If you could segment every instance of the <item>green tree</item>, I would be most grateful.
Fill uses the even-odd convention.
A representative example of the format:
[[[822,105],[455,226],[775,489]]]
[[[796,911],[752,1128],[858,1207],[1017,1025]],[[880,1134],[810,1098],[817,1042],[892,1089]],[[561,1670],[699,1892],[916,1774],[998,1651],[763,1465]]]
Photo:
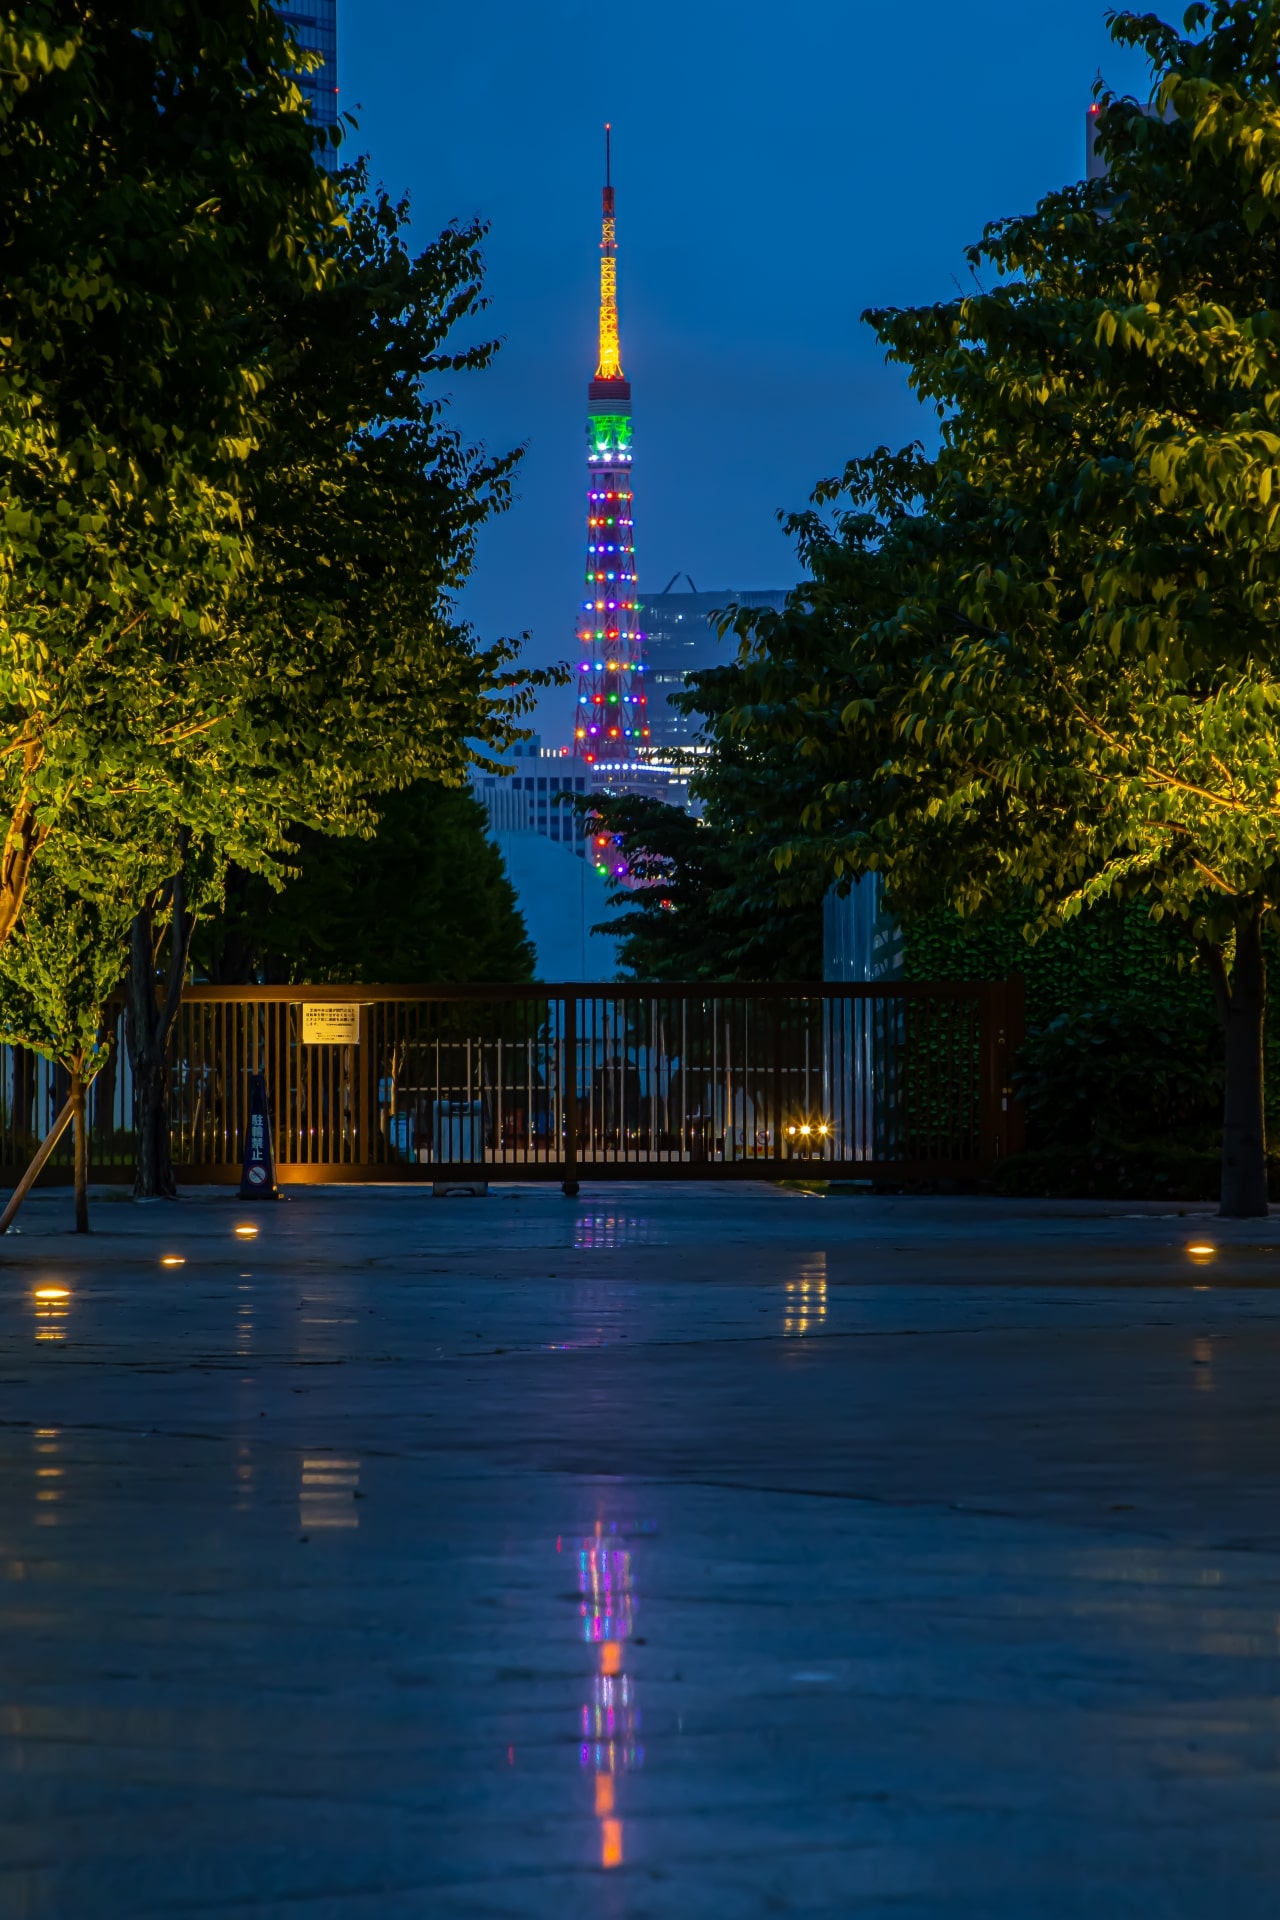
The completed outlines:
[[[534,957],[500,853],[487,836],[485,813],[470,792],[422,781],[383,800],[375,836],[370,840],[300,832],[296,875],[277,893],[261,875],[233,874],[224,909],[198,925],[193,955],[197,968],[215,983],[365,982],[398,984],[527,981],[533,978]]]
[[[0,20],[0,161],[5,177],[4,272],[0,285],[0,649],[0,945],[14,930],[34,860],[73,812],[111,814],[125,797],[141,796],[174,821],[197,826],[223,788],[231,743],[254,745],[241,710],[246,663],[227,637],[226,602],[251,550],[241,483],[273,372],[272,289],[317,290],[327,274],[339,218],[290,69],[297,61],[276,13],[256,0],[20,0]]]
[[[276,289],[277,353],[258,443],[246,459],[242,483],[254,533],[252,556],[227,595],[227,633],[244,677],[219,786],[208,785],[205,810],[171,838],[196,864],[193,879],[213,899],[230,871],[233,893],[244,884],[234,870],[283,881],[298,844],[315,853],[317,834],[369,835],[389,793],[414,781],[461,785],[472,760],[511,742],[533,686],[549,677],[515,669],[516,643],[481,646],[457,615],[452,596],[471,566],[478,527],[508,501],[513,454],[488,460],[448,424],[438,386],[443,375],[484,369],[494,343],[450,344],[455,329],[483,307],[479,227],[451,228],[415,257],[405,246],[408,206],[368,192],[360,169],[349,174],[342,197],[346,221],[320,289]],[[175,1191],[167,1156],[167,1055],[194,919],[173,910],[167,883],[142,902],[130,999],[140,1196]],[[337,856],[308,863],[316,884],[346,885],[350,868]],[[212,854],[214,878],[201,880]],[[317,901],[317,925],[330,918]]]
[[[61,838],[64,873],[109,834],[140,836],[124,864],[139,875],[131,995],[140,1193],[164,1187],[165,1055],[195,897],[232,861],[250,870],[278,871],[291,823],[360,833],[372,823],[371,796],[424,775],[460,782],[469,752],[507,745],[523,702],[511,644],[482,649],[452,614],[448,596],[468,568],[476,526],[507,496],[511,458],[488,463],[448,428],[424,382],[486,363],[492,345],[446,345],[451,330],[479,308],[479,229],[451,230],[415,261],[400,239],[406,215],[352,177],[341,209],[313,154],[314,136],[292,75],[298,56],[273,10],[255,0],[136,0],[129,6],[29,0],[0,21],[0,153],[10,185],[0,319],[0,792],[8,833],[0,863],[0,944],[13,933],[33,866]]]
[[[111,1042],[105,1009],[124,972],[132,909],[129,896],[95,886],[93,876],[60,874],[56,860],[43,862],[30,879],[18,928],[0,950],[0,1040],[42,1055],[65,1073],[74,1131],[74,1191],[76,1232],[89,1231],[88,1187],[89,1163],[87,1092],[107,1061]]]
[[[821,910],[811,899],[789,907],[780,903],[777,871],[740,832],[645,796],[597,795],[583,801],[597,848],[613,866],[626,865],[627,882],[610,892],[610,906],[622,909],[595,929],[618,938],[620,963],[637,979],[657,981],[811,979],[821,977]],[[720,796],[713,775],[702,783],[703,794]]]
[[[896,609],[885,619],[850,604],[845,667],[807,734],[845,734],[848,771],[814,792],[795,843],[798,857],[818,839],[838,861],[884,872],[891,896],[906,904],[944,901],[969,914],[1022,902],[1033,926],[1071,917],[1105,899],[1138,897],[1192,938],[1213,980],[1226,1035],[1222,1207],[1231,1216],[1265,1212],[1263,923],[1278,897],[1280,542],[1280,8],[1271,0],[1190,7],[1182,34],[1149,16],[1113,15],[1112,34],[1147,51],[1154,71],[1153,111],[1102,95],[1099,136],[1111,177],[1049,195],[1031,215],[992,227],[970,258],[997,283],[942,306],[870,316],[879,334],[941,421],[941,446],[924,508],[892,530],[887,559],[900,570]]]

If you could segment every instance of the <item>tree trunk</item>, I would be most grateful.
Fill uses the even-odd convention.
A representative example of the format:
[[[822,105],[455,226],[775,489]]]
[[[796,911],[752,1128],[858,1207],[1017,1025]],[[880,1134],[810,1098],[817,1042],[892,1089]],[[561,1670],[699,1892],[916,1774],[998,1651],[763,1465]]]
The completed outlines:
[[[16,927],[22,908],[33,862],[47,835],[48,829],[39,825],[34,811],[24,797],[12,812],[0,858],[0,946],[5,943]],[[26,755],[26,763],[29,773],[34,767],[37,749],[29,748]]]
[[[134,1065],[135,1199],[177,1198],[177,1189],[171,1154],[169,1115],[169,1078],[166,1058],[155,1060],[148,1049],[145,1071]]]
[[[1220,961],[1214,978],[1225,1029],[1225,1082],[1220,1213],[1223,1218],[1264,1218],[1269,1213],[1265,1129],[1264,1031],[1266,980],[1262,938],[1263,915],[1257,911],[1239,925],[1236,938],[1235,963],[1228,986]]]
[[[88,1197],[89,1169],[89,1145],[87,1119],[87,1092],[81,1065],[78,1061],[72,1069],[70,1098],[73,1112],[74,1150],[75,1233],[86,1234],[90,1231]]]
[[[169,1046],[179,1007],[195,920],[186,910],[184,876],[180,870],[167,889],[171,915],[168,933],[170,948],[165,980],[159,981],[155,922],[158,910],[165,902],[161,896],[153,897],[135,918],[131,933],[130,971],[127,984],[125,1029],[133,1080],[135,1147],[134,1199],[177,1198],[177,1189],[171,1154],[169,1114]]]
[[[131,933],[131,963],[127,986],[126,1031],[132,1072],[135,1146],[134,1199],[177,1198],[170,1152],[168,1117],[168,1026],[162,1020],[156,992],[153,907],[149,905],[136,915]]]

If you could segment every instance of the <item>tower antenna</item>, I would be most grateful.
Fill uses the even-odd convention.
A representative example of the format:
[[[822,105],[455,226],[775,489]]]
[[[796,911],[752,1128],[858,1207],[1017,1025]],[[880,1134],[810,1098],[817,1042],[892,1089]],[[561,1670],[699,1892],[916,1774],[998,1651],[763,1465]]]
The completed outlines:
[[[600,264],[599,357],[596,379],[622,379],[618,330],[615,196],[611,181],[611,123],[606,123],[606,180],[602,195],[602,228]]]

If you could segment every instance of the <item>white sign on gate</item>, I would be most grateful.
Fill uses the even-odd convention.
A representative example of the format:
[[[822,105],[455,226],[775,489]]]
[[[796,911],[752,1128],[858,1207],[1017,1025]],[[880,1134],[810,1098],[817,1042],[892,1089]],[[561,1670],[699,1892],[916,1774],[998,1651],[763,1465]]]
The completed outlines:
[[[304,1003],[302,1007],[302,1040],[304,1045],[357,1045],[360,1039],[360,1009],[357,1004],[343,1003]]]

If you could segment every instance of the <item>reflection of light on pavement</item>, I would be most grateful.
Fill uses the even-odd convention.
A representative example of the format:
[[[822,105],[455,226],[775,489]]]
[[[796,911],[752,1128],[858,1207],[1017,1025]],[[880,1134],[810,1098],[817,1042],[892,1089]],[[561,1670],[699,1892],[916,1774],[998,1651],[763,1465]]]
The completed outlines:
[[[341,1282],[312,1282],[299,1304],[297,1317],[298,1351],[300,1359],[331,1359],[342,1352],[346,1337],[340,1330],[356,1323],[356,1316],[351,1309],[350,1289]]]
[[[237,1353],[243,1357],[251,1353],[254,1328],[252,1290],[252,1285],[247,1275],[238,1284],[238,1291],[242,1297],[238,1306],[237,1329]]]
[[[1198,1338],[1193,1342],[1192,1353],[1194,1368],[1194,1384],[1197,1391],[1210,1392],[1214,1389],[1213,1366],[1214,1357],[1212,1341],[1206,1338]]]
[[[624,1330],[635,1331],[639,1290],[635,1286],[603,1281],[593,1281],[586,1284],[575,1284],[565,1297],[563,1310],[568,1323],[567,1338],[543,1342],[545,1351],[570,1351],[601,1347],[620,1337]]]
[[[252,1507],[255,1488],[255,1473],[251,1448],[247,1443],[239,1443],[236,1470],[237,1511],[245,1511]]]
[[[785,1301],[783,1334],[785,1338],[802,1337],[822,1326],[827,1314],[826,1253],[820,1253],[806,1260],[798,1277],[785,1283]]]
[[[649,1239],[650,1222],[642,1217],[607,1214],[582,1214],[576,1219],[574,1244],[576,1249],[606,1249],[647,1244]]]
[[[591,1699],[582,1705],[580,1765],[594,1776],[593,1812],[600,1825],[600,1856],[602,1868],[614,1868],[623,1864],[623,1825],[617,1814],[618,1777],[623,1772],[643,1765],[643,1749],[636,1740],[641,1724],[632,1681],[624,1670],[626,1640],[631,1636],[635,1617],[630,1550],[617,1543],[616,1526],[607,1531],[599,1523],[594,1535],[582,1541],[579,1557],[580,1612],[584,1641],[598,1651],[598,1667],[591,1680]]]
[[[54,1509],[61,1500],[63,1490],[59,1484],[63,1477],[64,1469],[59,1463],[59,1430],[55,1428],[35,1429],[34,1438],[34,1449],[36,1457],[35,1476],[36,1525],[49,1527],[58,1524],[58,1515]]]
[[[302,1464],[299,1517],[303,1529],[353,1529],[359,1527],[359,1515],[353,1499],[359,1484],[360,1460],[322,1457],[304,1459]]]
[[[66,1325],[71,1299],[70,1289],[60,1285],[47,1284],[35,1288],[32,1295],[35,1323],[35,1336],[37,1343],[60,1342],[66,1338]]]

